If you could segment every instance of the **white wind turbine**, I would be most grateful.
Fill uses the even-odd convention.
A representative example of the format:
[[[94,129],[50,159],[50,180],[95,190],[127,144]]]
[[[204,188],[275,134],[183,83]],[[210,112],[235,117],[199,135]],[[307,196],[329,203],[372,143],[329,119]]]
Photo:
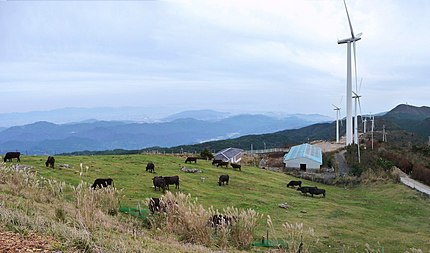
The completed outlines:
[[[363,133],[366,133],[367,119],[367,117],[364,117],[363,124]]]
[[[346,104],[347,102],[346,109],[346,145],[352,144],[353,140],[352,136],[353,132],[352,121],[352,82],[351,59],[351,43],[353,43],[354,55],[355,73],[357,77],[356,60],[356,41],[360,40],[361,33],[356,35],[354,34],[351,22],[347,8],[345,0],[344,0],[344,4],[347,16],[351,34],[351,38],[344,39],[338,40],[338,44],[347,44],[347,83],[346,98],[347,96]],[[356,82],[357,85],[357,79]]]
[[[334,109],[336,112],[336,143],[339,143],[339,120],[340,110],[340,109],[342,109],[337,106],[333,104],[332,104],[334,108]]]
[[[374,116],[370,115],[371,125],[371,141],[372,149],[373,151],[373,145],[374,147],[373,143],[373,139],[374,125]]]
[[[360,116],[362,114],[361,110],[361,106],[360,97],[363,97],[360,95],[358,95],[358,92],[356,87],[356,92],[353,91],[354,96],[351,98],[354,98],[355,105],[354,122],[354,143],[356,144],[360,143],[358,141],[358,107],[359,107],[360,112]],[[361,89],[362,79],[361,78],[360,85],[360,91]],[[358,106],[356,105],[358,104]]]

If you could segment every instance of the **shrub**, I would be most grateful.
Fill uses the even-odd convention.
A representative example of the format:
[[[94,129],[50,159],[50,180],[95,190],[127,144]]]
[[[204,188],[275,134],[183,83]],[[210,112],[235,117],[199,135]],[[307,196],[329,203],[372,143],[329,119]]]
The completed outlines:
[[[200,157],[203,159],[210,160],[214,158],[214,155],[206,148],[200,153]]]
[[[413,170],[412,171],[411,176],[412,178],[422,182],[425,184],[430,185],[430,169],[426,167],[421,164],[416,164]]]

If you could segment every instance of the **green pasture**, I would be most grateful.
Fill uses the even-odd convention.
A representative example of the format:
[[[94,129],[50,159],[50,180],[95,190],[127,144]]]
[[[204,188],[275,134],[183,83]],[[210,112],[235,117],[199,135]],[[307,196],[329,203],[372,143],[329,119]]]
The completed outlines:
[[[411,248],[420,248],[425,252],[430,251],[430,199],[400,184],[390,183],[380,183],[352,188],[329,186],[303,180],[303,185],[315,186],[326,189],[327,197],[305,197],[294,189],[285,187],[290,180],[298,180],[291,176],[244,165],[242,171],[213,167],[210,161],[198,160],[196,164],[184,164],[185,157],[180,157],[165,155],[106,155],[104,156],[57,156],[55,169],[47,169],[44,164],[46,157],[34,156],[23,156],[20,164],[31,165],[41,176],[61,180],[77,186],[82,180],[90,184],[97,178],[114,178],[115,188],[122,189],[121,206],[135,207],[149,197],[158,197],[163,193],[154,190],[151,177],[180,175],[180,189],[176,190],[173,184],[170,188],[172,192],[180,191],[191,195],[206,207],[212,206],[220,211],[227,206],[233,206],[239,208],[251,208],[264,215],[259,224],[256,237],[260,238],[266,234],[266,215],[270,215],[276,230],[276,235],[271,234],[272,238],[282,239],[286,234],[282,227],[283,222],[304,224],[305,228],[312,227],[315,231],[315,239],[320,239],[311,252],[364,252],[366,242],[375,250],[384,248],[385,252],[403,252]],[[218,186],[218,177],[222,174],[230,174],[230,183],[226,186]],[[185,173],[180,170],[182,166],[201,169],[204,173]],[[144,168],[150,160],[155,164],[155,174],[147,173]],[[281,203],[286,203],[291,207],[285,210],[277,206]],[[59,164],[68,164],[73,167],[69,169],[60,169]],[[82,163],[83,171],[81,171],[80,163]],[[201,177],[206,178],[202,182]]]

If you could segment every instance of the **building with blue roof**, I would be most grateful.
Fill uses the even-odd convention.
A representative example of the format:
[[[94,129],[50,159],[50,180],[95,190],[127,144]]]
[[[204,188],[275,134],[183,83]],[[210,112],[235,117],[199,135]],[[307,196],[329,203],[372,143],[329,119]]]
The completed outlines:
[[[322,163],[322,153],[321,148],[320,148],[307,143],[291,147],[290,151],[284,156],[285,167],[291,169],[299,169],[303,171],[314,171],[319,170]]]

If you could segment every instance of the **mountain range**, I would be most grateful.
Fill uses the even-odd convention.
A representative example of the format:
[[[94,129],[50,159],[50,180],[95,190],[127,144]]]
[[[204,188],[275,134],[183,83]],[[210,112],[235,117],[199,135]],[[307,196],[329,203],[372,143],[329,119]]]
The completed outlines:
[[[319,115],[292,115],[281,117],[262,115],[231,115],[227,113],[212,111],[203,110],[199,111],[190,111],[178,113],[151,123],[143,123],[128,121],[102,121],[93,119],[75,123],[58,124],[46,121],[40,121],[25,125],[8,127],[0,131],[0,153],[17,150],[27,154],[53,154],[87,150],[139,149],[155,146],[169,147],[187,144],[195,144],[213,140],[228,139],[245,135],[267,133],[287,129],[299,128],[313,124],[322,120],[330,121],[330,118]]]
[[[234,147],[249,150],[252,144],[253,149],[274,148],[289,146],[316,140],[327,140],[331,141],[335,140],[336,121],[333,122],[319,123],[295,129],[289,129],[271,133],[252,135],[247,135],[236,138],[208,142],[191,145],[183,145],[170,148],[155,147],[145,150],[155,150],[169,152],[179,152],[183,150],[189,152],[199,152],[205,148],[212,151],[217,151],[229,147]],[[398,134],[394,132],[408,131],[414,134],[412,138],[408,137],[415,144],[421,144],[426,143],[430,134],[430,107],[423,106],[419,107],[401,104],[397,106],[388,112],[380,113],[375,116],[374,129],[376,133],[380,133],[384,125],[388,133],[388,138],[392,138],[389,134]],[[345,119],[342,119],[340,130],[341,136],[345,134]],[[363,124],[359,116],[359,132],[363,132]],[[367,119],[367,131],[370,131],[371,121]],[[401,135],[398,139],[404,139],[406,135]]]

